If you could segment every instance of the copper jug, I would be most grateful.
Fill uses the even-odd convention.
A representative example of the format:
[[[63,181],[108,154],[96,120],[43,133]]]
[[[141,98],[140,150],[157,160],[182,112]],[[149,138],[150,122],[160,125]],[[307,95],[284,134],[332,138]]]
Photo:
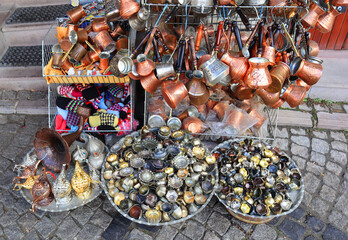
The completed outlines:
[[[283,85],[284,81],[290,77],[290,69],[288,65],[283,62],[278,62],[278,65],[272,68],[271,72],[270,70],[270,76],[271,74],[272,81],[271,85],[267,88],[267,91],[271,93],[275,93],[280,92]]]
[[[193,79],[186,83],[186,86],[191,103],[195,105],[200,105],[205,104],[208,100],[210,96],[209,90],[206,86],[202,81],[203,77],[203,73],[199,70],[195,70],[193,73]]]
[[[152,94],[153,93],[157,90],[157,88],[161,85],[162,81],[161,81],[156,77],[154,72],[152,72],[152,73],[145,77],[141,77],[140,80],[141,84],[145,91],[146,91]]]
[[[79,20],[85,16],[86,16],[86,13],[81,5],[79,5],[79,6],[71,10],[67,11],[67,13],[66,13],[71,21],[72,23],[76,24]]]
[[[348,7],[348,0],[333,0],[332,5],[335,6],[344,6]]]
[[[255,58],[250,58],[248,61],[250,66],[243,80],[245,84],[249,87],[253,89],[261,88],[265,88],[269,86],[272,82],[272,81],[268,68],[268,66],[270,63],[268,59],[260,57],[253,57]]]
[[[335,19],[340,13],[336,8],[332,7],[328,13],[326,13],[319,17],[319,18],[316,24],[316,28],[322,33],[327,33],[331,31],[334,23]]]
[[[38,206],[46,207],[52,203],[54,199],[54,196],[52,192],[51,186],[48,180],[46,173],[46,169],[44,166],[41,170],[41,174],[40,174],[39,178],[36,179],[31,191],[32,197],[33,195],[32,210],[35,212]]]
[[[302,21],[301,21],[304,26],[306,27],[310,27],[315,28],[315,26],[317,22],[319,17],[325,13],[325,10],[323,9],[314,2],[312,2],[308,10],[309,11],[307,15],[307,12],[304,8],[301,14],[301,17],[303,17]]]
[[[133,0],[120,0],[120,14],[123,19],[128,19],[137,13],[140,9],[140,4]]]
[[[309,85],[301,79],[299,78],[298,77],[295,81],[296,85],[305,87],[306,91],[308,91],[311,87],[311,85]]]
[[[289,85],[283,88],[281,98],[283,98],[289,105],[292,108],[298,107],[302,102],[306,95],[306,91],[305,87],[301,86],[293,85],[294,84],[289,84]]]
[[[163,97],[167,103],[171,108],[176,108],[176,107],[188,94],[188,92],[184,84],[178,79],[174,80],[167,80],[162,83],[162,87],[161,91]]]
[[[313,85],[318,82],[322,75],[323,69],[322,65],[308,60],[301,59],[298,57],[291,62],[290,69],[292,73],[292,75],[297,76],[304,81],[309,85]]]
[[[229,66],[230,74],[232,80],[237,81],[242,80],[246,73],[248,69],[249,63],[248,64],[248,59],[244,57],[234,57],[232,56],[230,51],[228,51],[222,56],[221,61]]]
[[[263,89],[258,89],[256,92],[260,97],[263,101],[265,105],[270,106],[271,106],[277,102],[280,96],[280,91],[273,93],[268,91],[268,88],[267,90]]]

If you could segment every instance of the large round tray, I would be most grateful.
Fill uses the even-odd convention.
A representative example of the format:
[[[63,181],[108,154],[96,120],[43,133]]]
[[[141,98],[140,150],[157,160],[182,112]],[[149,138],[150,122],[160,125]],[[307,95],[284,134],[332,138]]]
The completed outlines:
[[[270,221],[274,218],[283,216],[289,214],[295,210],[300,204],[303,198],[304,194],[304,183],[303,178],[300,172],[299,173],[301,176],[301,185],[299,189],[298,190],[289,192],[289,196],[293,204],[290,210],[283,212],[279,214],[274,214],[267,216],[258,216],[242,213],[241,211],[232,209],[226,204],[225,200],[219,198],[218,194],[216,192],[215,194],[218,199],[226,208],[229,213],[236,218],[244,222],[252,224],[259,224],[266,223]],[[224,148],[228,147],[230,142],[240,141],[244,139],[239,138],[235,138],[226,141],[216,146],[212,151],[213,152],[220,148]],[[297,167],[297,166],[291,158],[289,158],[292,163]],[[288,155],[283,152],[282,154],[288,157],[290,157]],[[259,142],[255,138],[254,142]]]
[[[132,218],[132,217],[122,210],[114,203],[113,198],[109,195],[106,181],[104,178],[105,164],[107,157],[106,158],[102,167],[101,172],[102,186],[107,197],[111,203],[115,208],[118,212],[126,218],[134,222],[145,225],[152,226],[162,226],[174,224],[182,222],[187,220],[198,214],[207,206],[214,194],[217,187],[218,180],[214,186],[213,190],[209,195],[207,198],[206,202],[198,209],[198,211],[193,214],[186,216],[188,217],[182,218],[177,220],[171,217],[173,221],[156,223],[148,223],[144,217],[142,217],[139,219]],[[217,180],[218,178],[217,163],[215,163],[215,167],[214,168],[209,174],[213,174]],[[139,136],[139,131],[135,131],[137,132],[133,132],[128,136],[136,137],[134,136]],[[124,140],[124,139],[125,138],[121,138],[116,144],[121,144],[122,147]],[[209,151],[208,149],[205,150]]]
[[[99,188],[92,188],[92,192],[90,197],[86,200],[84,202],[76,197],[73,192],[73,197],[69,204],[61,205],[57,207],[55,199],[48,207],[44,207],[37,205],[37,209],[44,211],[51,212],[62,212],[72,210],[82,206],[92,201],[99,196],[102,191],[102,187],[99,186]],[[88,140],[87,134],[83,133],[82,132],[81,137],[85,142],[85,143],[80,142],[76,140],[70,147],[68,152],[72,153],[76,150],[77,146],[83,147],[87,144]],[[32,205],[33,198],[30,190],[22,188],[20,191],[23,197]],[[71,179],[74,173],[75,167],[73,162],[71,162],[69,167],[66,171],[66,175],[69,180]],[[51,185],[51,188],[55,180],[50,174],[46,174]],[[89,171],[87,165],[82,166],[84,170],[87,174]],[[108,153],[108,149],[105,145],[105,155],[109,154]],[[40,172],[41,168],[40,166],[36,172]],[[29,152],[29,154],[33,152],[34,148]],[[60,176],[56,173],[56,177]],[[17,174],[20,175],[21,171]],[[90,137],[94,138],[93,136]]]

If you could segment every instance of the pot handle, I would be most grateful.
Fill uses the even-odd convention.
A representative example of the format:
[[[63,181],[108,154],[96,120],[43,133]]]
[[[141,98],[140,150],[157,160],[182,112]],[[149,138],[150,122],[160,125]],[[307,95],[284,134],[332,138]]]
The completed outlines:
[[[211,48],[209,40],[208,32],[206,27],[204,27],[203,30],[205,41],[208,52],[208,54],[211,54]]]
[[[197,62],[196,53],[194,47],[194,40],[193,36],[190,36],[190,44],[189,46],[191,54],[192,62],[193,66],[196,71],[197,68]]]
[[[274,38],[272,28],[272,26],[270,26],[266,29],[268,29],[269,39],[270,37],[270,43],[271,47],[274,47]]]
[[[220,43],[221,43],[221,38],[223,30],[224,22],[222,21],[220,21],[218,27],[217,31],[215,44],[214,51],[218,51]]]
[[[166,52],[169,52],[169,50],[165,42],[165,41],[164,37],[162,33],[158,28],[156,32],[157,33],[158,39],[161,43],[163,47]]]
[[[287,64],[288,66],[289,64],[289,60],[288,55],[286,51],[285,50],[282,54],[282,58],[283,62]]]
[[[196,41],[195,48],[194,47],[195,51],[198,51],[200,47],[201,40],[203,35],[203,25],[200,25],[198,28]]]
[[[242,51],[243,46],[242,44],[240,32],[236,21],[233,21],[232,23],[234,32],[240,51]]]
[[[159,52],[158,45],[158,38],[157,40],[158,36],[157,38],[156,34],[153,40],[154,54],[155,52],[154,57],[154,59],[156,55],[156,59],[158,62],[162,62],[162,60],[161,56]]]
[[[145,50],[144,53],[146,55],[148,54],[151,48],[152,42],[157,29],[157,27],[154,27],[150,34],[148,42]]]
[[[168,23],[175,14],[177,11],[179,7],[177,4],[173,9],[168,15],[164,22],[166,25]]]
[[[182,41],[181,39],[178,43],[177,59],[176,66],[176,70],[179,71],[180,69],[180,57],[183,50]]]
[[[251,25],[248,20],[247,18],[243,13],[240,7],[237,7],[236,10],[237,13],[240,17],[243,23],[247,29],[247,30],[251,30]]]
[[[232,39],[233,27],[232,22],[228,22],[228,26],[227,35],[229,41],[231,44]]]
[[[249,52],[252,53],[257,41],[257,37],[255,36],[250,44],[249,48],[248,49]]]
[[[262,53],[263,39],[264,32],[263,29],[264,24],[265,23],[261,22],[259,28],[258,37],[258,41],[257,56],[260,57],[261,57]]]
[[[257,30],[258,30],[259,26],[261,22],[261,20],[259,20],[256,25],[248,39],[245,45],[248,46],[249,46],[255,35]]]
[[[185,51],[185,40],[181,40],[180,43],[181,47],[181,51],[179,56],[178,59],[179,64],[178,71],[179,72],[183,71],[182,70],[182,66],[184,61]]]

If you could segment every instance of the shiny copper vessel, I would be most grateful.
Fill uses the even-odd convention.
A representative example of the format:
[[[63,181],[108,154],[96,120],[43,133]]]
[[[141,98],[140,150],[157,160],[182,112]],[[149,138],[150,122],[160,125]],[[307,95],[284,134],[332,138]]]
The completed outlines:
[[[159,86],[160,86],[162,82],[156,78],[154,71],[152,73],[145,77],[141,77],[140,80],[142,86],[145,90],[146,91],[150,93],[154,93]]]
[[[262,57],[268,59],[270,63],[271,66],[275,65],[276,49],[274,47],[266,45],[267,46],[264,46],[262,54]]]
[[[274,105],[279,99],[280,97],[280,91],[276,92],[273,93],[268,91],[264,89],[260,89],[256,91],[256,92],[260,97],[263,101],[265,105],[270,106]]]
[[[191,103],[195,105],[200,105],[205,104],[208,100],[210,96],[209,90],[206,86],[202,81],[203,77],[203,73],[201,71],[195,70],[193,74],[194,74],[194,78],[188,82],[187,81],[186,86]]]
[[[243,80],[245,84],[249,87],[253,89],[261,88],[265,88],[269,86],[272,82],[272,80],[268,69],[269,61],[268,59],[259,57],[253,57],[255,58],[250,58],[248,61],[250,65],[250,66]]]
[[[280,92],[285,80],[289,78],[290,76],[290,69],[288,65],[283,62],[278,62],[278,65],[272,68],[270,72],[271,78],[272,78],[272,82],[270,86],[267,89],[267,91],[271,93],[275,93]]]
[[[163,82],[161,91],[163,97],[167,103],[171,108],[176,108],[176,107],[188,94],[188,92],[185,86],[179,79],[172,81],[173,80],[168,80]]]
[[[128,38],[119,38],[116,42],[116,50],[118,51],[122,49],[128,49]]]
[[[232,92],[234,93],[235,97],[241,100],[245,100],[250,99],[254,96],[255,90],[252,89],[247,86],[246,87],[244,83],[241,83],[233,85],[231,87]]]
[[[229,131],[229,129],[225,130],[229,133],[239,133],[240,129],[240,126],[243,121],[244,117],[244,116],[243,112],[237,109],[231,109],[226,117],[226,124],[230,127],[228,128],[232,128],[232,132]]]
[[[94,51],[89,51],[88,56],[89,54],[90,59],[94,62],[95,62],[99,61],[100,57],[99,56],[100,53],[102,52],[100,47],[96,47],[98,48],[95,48],[96,52]]]
[[[308,56],[314,56],[314,57],[318,56],[319,52],[319,47],[318,43],[313,40],[309,40],[308,43],[309,53],[308,51]],[[305,57],[306,53],[306,50],[304,46],[300,48],[300,52],[302,57]]]
[[[216,113],[219,120],[222,121],[225,115],[225,113],[230,104],[226,101],[224,101],[217,103],[213,108],[213,109]]]
[[[84,29],[82,30],[80,30],[76,32],[77,36],[78,42],[83,43],[88,40],[88,34],[86,30]]]
[[[133,0],[120,0],[120,16],[124,19],[128,19],[137,13],[140,9],[140,4]]]
[[[92,28],[94,32],[99,32],[105,30],[109,30],[110,28],[105,17],[100,17],[102,18],[95,18],[92,23]]]
[[[288,103],[290,107],[294,108],[299,106],[302,102],[304,99],[306,95],[306,91],[305,87],[301,86],[293,85],[294,84],[289,84],[289,85],[284,92],[281,98],[282,98]]]
[[[340,13],[337,9],[333,8],[331,8],[329,12],[324,14],[321,16],[319,18],[317,22],[316,27],[319,31],[323,33],[327,33],[331,31],[334,23],[335,19]]]
[[[68,60],[70,59],[66,59],[62,62],[61,60],[63,59],[61,58],[58,65],[60,68],[67,72],[68,70],[69,72],[69,69],[73,67],[72,63]]]
[[[307,60],[297,58],[292,62],[291,66],[291,70],[294,76],[297,76],[304,81],[309,85],[313,85],[319,81],[322,75],[323,69],[322,65],[317,63],[312,62]]]
[[[309,85],[301,79],[299,78],[295,81],[296,85],[305,87],[306,91],[308,91],[311,87],[311,85]]]
[[[203,127],[203,123],[199,118],[195,117],[188,117],[183,120],[183,124],[182,125],[183,129],[190,131],[192,133],[202,133],[204,131]]]
[[[281,98],[277,100],[274,104],[269,107],[273,108],[278,108],[282,106],[285,101],[285,100]]]
[[[81,59],[86,55],[87,51],[84,47],[84,46],[79,43],[77,43],[73,49],[70,54],[71,58],[71,61],[76,64],[76,63],[80,62]]]
[[[149,75],[154,69],[154,64],[152,60],[148,59],[146,55],[145,54],[141,54],[137,56],[137,59],[136,70],[139,75],[140,76],[144,77]]]
[[[248,59],[244,57],[235,57],[231,56],[230,51],[229,51],[225,53],[220,60],[226,64],[230,67],[230,75],[232,80],[237,81],[238,81],[243,79],[247,71],[249,66]]]
[[[348,0],[333,0],[332,5],[335,6],[344,6],[348,7]]]
[[[250,115],[256,118],[259,121],[252,127],[256,127],[254,128],[259,129],[264,123],[266,119],[266,118],[259,113],[258,110],[254,109],[250,111],[249,115]]]
[[[71,21],[72,23],[76,24],[79,20],[85,16],[86,16],[86,13],[81,5],[79,5],[79,6],[71,10],[67,11],[67,13],[66,13]]]
[[[319,7],[316,3],[312,2],[309,8],[309,10],[308,15],[306,10],[303,10],[301,16],[301,17],[305,16],[304,17],[301,22],[306,27],[310,27],[314,28],[317,22],[319,17],[325,13],[325,9],[324,11],[320,6]]]
[[[94,40],[98,47],[99,47],[105,51],[110,53],[114,51],[116,48],[116,44],[114,40],[113,40],[108,32],[109,31],[104,30],[100,32],[96,35],[96,36]]]

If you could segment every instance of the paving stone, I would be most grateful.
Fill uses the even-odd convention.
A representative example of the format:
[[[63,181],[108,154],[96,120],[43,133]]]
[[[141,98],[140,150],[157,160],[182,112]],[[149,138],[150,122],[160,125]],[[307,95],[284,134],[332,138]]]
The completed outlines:
[[[68,216],[68,217],[64,219],[64,220],[60,225],[56,233],[57,236],[62,239],[71,239],[81,230],[79,226],[75,223],[72,217]]]
[[[273,146],[277,146],[280,149],[284,151],[288,151],[289,149],[288,143],[289,143],[288,139],[276,138],[274,142],[273,141]]]
[[[6,147],[10,144],[11,141],[14,136],[14,134],[12,134],[5,132],[7,133],[3,133],[1,136],[0,141],[0,150],[4,149]]]
[[[92,224],[88,223],[83,228],[79,233],[76,238],[76,239],[91,240],[99,240],[101,235],[102,235],[103,231],[104,230]]]
[[[304,193],[304,196],[302,202],[307,206],[309,206],[312,199],[312,194],[307,192],[306,190]]]
[[[175,236],[178,232],[178,230],[170,226],[163,226],[156,237],[156,239],[161,240],[173,240]]]
[[[223,215],[230,214],[226,211],[226,207],[220,202],[219,202],[215,204],[214,209],[213,207],[214,212],[217,212]]]
[[[346,113],[348,113],[348,105],[343,105],[343,107]]]
[[[25,235],[23,239],[30,240],[35,240],[40,239],[40,238],[37,233],[35,229],[33,229]]]
[[[346,234],[332,226],[330,223],[326,228],[323,234],[323,239],[326,240],[337,240],[348,239],[348,236]]]
[[[335,205],[335,209],[338,210],[342,211],[347,217],[348,215],[348,207],[347,209],[348,201],[348,194],[344,194],[342,195],[337,199],[337,203]]]
[[[29,100],[31,101],[25,100],[19,100],[17,105],[16,108],[16,114],[21,114],[36,115],[40,115],[47,114],[48,105],[46,100]],[[31,107],[34,106],[35,106],[35,108]]]
[[[291,136],[291,141],[299,145],[305,146],[306,147],[310,147],[310,141],[308,137],[304,136]]]
[[[343,152],[347,152],[347,144],[339,141],[335,141],[331,142],[331,144],[332,148]]]
[[[128,226],[132,224],[132,221],[124,217],[120,214],[116,215],[113,219],[116,219],[117,220],[126,226]]]
[[[103,200],[99,197],[95,199],[87,204],[87,206],[91,208],[93,210],[94,210],[100,207],[103,202]]]
[[[306,215],[306,211],[301,207],[296,208],[293,212],[292,212],[287,216],[289,216],[297,220],[299,220]]]
[[[294,155],[298,155],[304,158],[308,158],[309,154],[308,152],[308,148],[307,148],[303,146],[298,145],[294,143],[292,143],[291,146],[291,153]]]
[[[315,193],[317,191],[320,184],[320,180],[315,176],[311,173],[307,173],[304,177],[305,187],[306,191],[310,192],[311,193]]]
[[[321,190],[320,193],[321,198],[325,199],[326,201],[331,202],[331,203],[336,202],[336,196],[337,192],[332,188],[326,185],[323,185]]]
[[[298,135],[306,135],[305,129],[301,128],[291,128],[290,130],[291,134]]]
[[[103,210],[111,216],[115,217],[118,213],[114,206],[112,205],[110,201],[105,201],[103,204]]]
[[[254,225],[253,224],[249,224],[241,221],[235,218],[233,218],[232,217],[231,222],[236,224],[233,224],[239,227],[240,227],[241,230],[245,230],[243,231],[247,233],[251,232]]]
[[[337,190],[339,187],[340,189],[340,181],[339,177],[331,173],[326,173],[323,178],[323,182],[327,185],[332,187]]]
[[[21,100],[30,100],[30,91],[26,90],[21,90],[23,91],[18,91],[17,96],[18,99]]]
[[[25,233],[29,233],[30,231],[37,222],[38,220],[33,213],[29,212],[19,218],[17,222]]]
[[[309,171],[319,176],[323,174],[325,172],[324,167],[322,167],[318,165],[315,163],[311,162],[307,162],[307,168],[306,166],[307,171]]]
[[[318,197],[314,197],[309,207],[315,212],[319,215],[320,215],[322,219],[325,219],[328,213],[329,209],[330,206],[324,201]]]
[[[271,227],[265,224],[259,224],[261,225],[257,225],[253,233],[252,234],[253,239],[258,240],[262,240],[266,239],[271,240],[275,240],[277,237],[277,232]]]
[[[8,120],[7,115],[0,115],[0,124],[7,124],[8,122]]]
[[[295,162],[297,166],[298,166],[300,170],[304,170],[305,169],[307,160],[298,156],[293,156],[292,158]]]
[[[278,126],[276,134],[277,138],[287,138],[289,137],[288,133],[287,128],[279,128]]]
[[[206,206],[200,213],[196,215],[193,219],[198,221],[199,222],[203,224],[206,222],[210,215],[213,211],[210,207]]]
[[[41,218],[45,216],[46,212],[41,210],[36,210],[34,214],[36,215],[34,216],[36,216],[41,219]]]
[[[321,166],[325,166],[326,159],[325,155],[322,154],[314,151],[313,152],[312,150],[311,155],[310,161],[314,162]]]
[[[16,91],[11,91],[7,90],[3,92],[2,95],[2,99],[7,100],[11,100],[16,99],[17,93]]]
[[[4,126],[7,133],[15,133],[20,129],[21,129],[22,126],[20,124],[16,123],[9,123],[5,125],[2,126]]]
[[[123,225],[122,223],[117,220],[119,219],[113,219],[113,220],[102,235],[103,238],[107,240],[121,239],[125,239],[124,238],[128,231],[127,226]]]
[[[14,161],[16,157],[22,150],[22,149],[17,147],[13,145],[10,145],[3,151],[2,156],[12,161]]]
[[[302,239],[306,230],[307,229],[299,224],[298,223],[286,218],[279,226],[278,228],[287,238],[294,239]]]
[[[9,166],[10,166],[12,162],[9,160],[1,156],[0,157],[1,168],[0,170],[1,172],[5,172]],[[12,169],[9,170],[12,171]]]
[[[318,152],[324,154],[328,153],[329,151],[329,144],[325,141],[321,139],[315,138],[313,138],[312,141],[312,150],[316,152]]]
[[[346,142],[346,138],[344,133],[343,132],[331,131],[330,132],[331,139],[332,138],[335,140],[339,141]]]
[[[22,196],[23,195],[20,195],[18,200],[15,202],[14,207],[16,209],[17,213],[21,215],[27,212],[28,212],[31,207],[31,204],[28,203]],[[15,193],[19,193],[17,192],[12,192]]]
[[[90,209],[90,208],[85,205],[85,206],[78,208],[72,211],[71,212],[71,216],[81,224],[82,226],[86,224],[95,212]]]
[[[56,226],[54,222],[47,217],[45,215],[35,226],[36,230],[45,238],[49,238],[47,237],[56,230]]]
[[[48,213],[48,217],[54,222],[58,225],[69,215],[69,211],[64,211],[66,212],[60,212]],[[85,207],[81,207],[77,209],[83,208]],[[74,212],[73,210],[72,212]]]
[[[180,230],[186,225],[186,222],[178,222],[180,223],[172,224],[171,226]]]
[[[146,231],[155,233],[162,228],[158,226],[152,226],[141,224],[136,224],[136,227],[139,228],[146,230]]]
[[[325,139],[327,139],[327,133],[323,131],[313,131],[313,135],[318,138]]]
[[[110,216],[102,210],[100,209],[98,209],[90,220],[92,223],[100,227],[105,230],[108,227],[112,220],[112,217]]]
[[[315,104],[314,107],[317,112],[320,112],[318,111],[323,112],[328,112],[328,107],[325,105]]]
[[[278,223],[279,223],[285,218],[283,217],[276,217],[274,218],[266,224],[273,226],[278,225]]]
[[[329,222],[335,226],[336,227],[340,229],[344,230],[345,226],[347,226],[348,222],[348,217],[343,215],[343,214],[335,210],[333,210],[331,214],[330,214],[328,218]]]
[[[334,150],[331,150],[330,153],[331,159],[335,162],[342,165],[346,165],[347,161],[347,154],[345,153]]]
[[[184,235],[180,233],[176,235],[174,239],[175,240],[191,240],[189,238]]]
[[[5,228],[4,227],[4,232],[7,238],[7,239],[12,240],[12,239],[15,240],[21,239],[24,235],[20,228],[19,227],[16,223],[11,223],[13,224],[9,225]]]
[[[186,227],[182,233],[183,234],[188,237],[192,239],[199,239],[203,237],[205,230],[204,226],[195,221],[191,220],[190,219],[187,223]],[[227,232],[227,229],[226,230]]]
[[[214,195],[211,200],[208,204],[209,207],[213,208],[214,206],[218,201],[217,197]]]
[[[137,229],[133,229],[128,236],[127,240],[152,240],[153,238],[149,235]]]
[[[317,127],[323,129],[342,130],[348,129],[348,122],[347,115],[344,113],[334,113],[320,112],[317,114],[318,118],[318,123]]]
[[[327,170],[328,170],[336,174],[336,175],[340,175],[342,172],[342,167],[339,166],[339,165],[329,161],[326,165]]]
[[[9,191],[5,190],[1,190],[1,187],[0,190],[0,196],[1,196],[0,200],[3,204],[7,210],[13,208],[14,208],[16,200],[14,198],[10,193]],[[0,219],[0,226],[1,224],[1,218],[4,216],[1,216],[6,214],[2,214],[1,207],[0,209],[0,214],[1,212]]]
[[[305,111],[312,111],[312,108],[307,105],[306,103],[303,103],[299,105],[299,109]]]
[[[315,217],[313,216],[307,216],[306,220],[305,221],[306,225],[310,227],[313,231],[318,232],[319,232],[324,228],[325,224],[321,221]]]
[[[310,235],[306,237],[305,236],[304,240],[315,240],[318,238],[313,237],[315,236]]]
[[[231,226],[229,229],[224,235],[222,239],[225,240],[238,240],[243,239],[245,238],[245,234],[239,229],[235,226]]]
[[[231,224],[229,220],[222,215],[218,213],[214,212],[210,217],[207,223],[209,227],[217,232],[221,236],[225,234]]]
[[[291,126],[308,127],[312,127],[312,122],[311,118],[312,116],[310,113],[306,112],[297,111],[287,110],[280,110],[279,113],[278,122],[278,126]],[[300,135],[304,135],[306,134],[302,134]]]
[[[10,225],[16,221],[19,217],[18,213],[13,209],[10,209],[1,214],[0,219],[0,225],[5,228],[6,227]]]
[[[32,91],[30,97],[31,100],[34,100],[47,99],[47,91]]]

